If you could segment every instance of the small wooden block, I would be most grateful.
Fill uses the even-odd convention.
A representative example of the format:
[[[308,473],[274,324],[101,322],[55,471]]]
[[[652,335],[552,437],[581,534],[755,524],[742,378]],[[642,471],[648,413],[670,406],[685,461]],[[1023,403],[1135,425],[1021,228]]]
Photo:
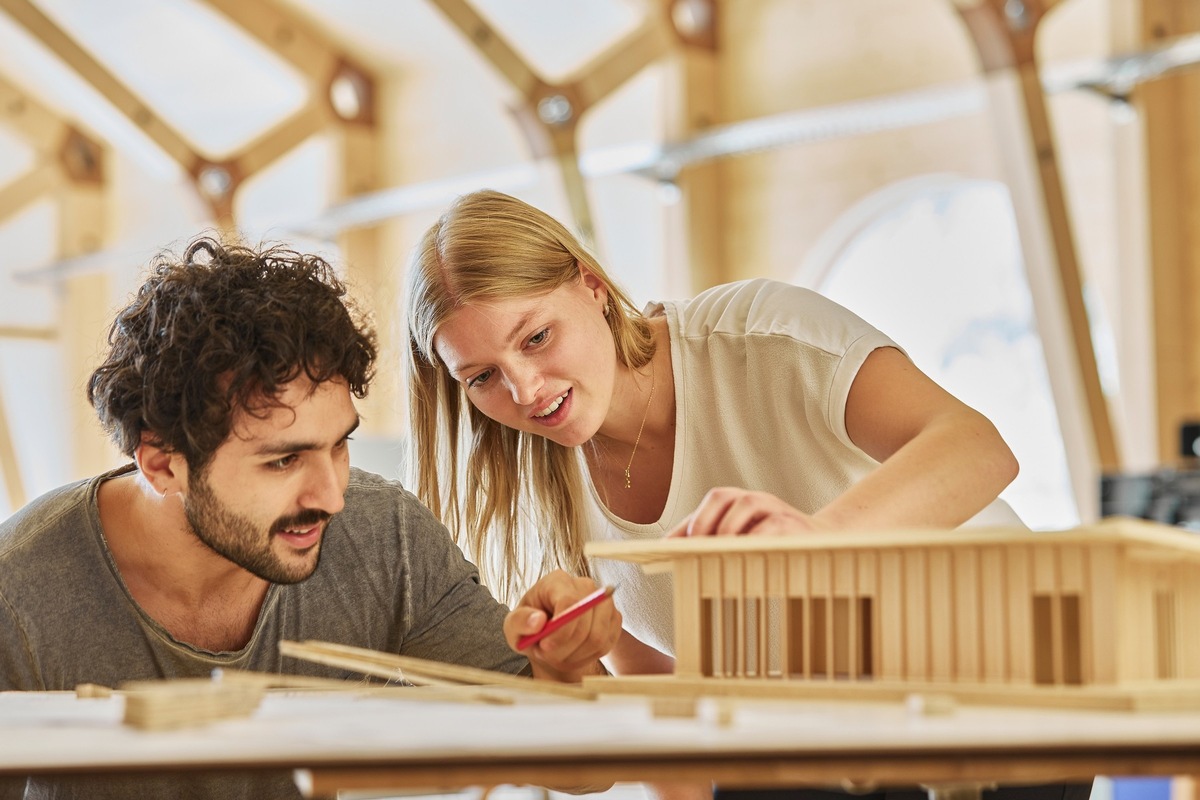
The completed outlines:
[[[137,728],[155,730],[200,725],[222,719],[250,716],[257,709],[265,692],[262,686],[240,681],[227,682],[204,679],[178,679],[180,680],[132,682],[120,686],[125,698],[124,723]]]
[[[695,697],[681,696],[658,696],[651,699],[652,716],[659,717],[694,718],[697,713],[697,702]]]

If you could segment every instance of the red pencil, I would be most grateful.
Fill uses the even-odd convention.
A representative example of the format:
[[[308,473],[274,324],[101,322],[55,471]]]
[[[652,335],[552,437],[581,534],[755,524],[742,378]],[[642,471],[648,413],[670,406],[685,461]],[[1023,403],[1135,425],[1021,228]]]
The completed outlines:
[[[575,619],[590,609],[611,597],[617,586],[610,586],[597,589],[549,620],[538,632],[521,637],[518,641],[517,646],[518,650],[523,650]]]

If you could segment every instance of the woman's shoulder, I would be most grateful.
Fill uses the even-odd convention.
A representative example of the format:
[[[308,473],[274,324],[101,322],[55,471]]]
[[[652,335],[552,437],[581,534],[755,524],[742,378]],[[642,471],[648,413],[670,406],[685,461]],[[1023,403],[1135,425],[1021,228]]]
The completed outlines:
[[[776,334],[808,339],[813,330],[831,326],[853,329],[869,329],[869,325],[848,310],[812,290],[775,280],[759,278],[719,285],[706,290],[690,300],[663,306],[676,312],[679,332],[684,336],[699,336],[725,333],[741,335]]]

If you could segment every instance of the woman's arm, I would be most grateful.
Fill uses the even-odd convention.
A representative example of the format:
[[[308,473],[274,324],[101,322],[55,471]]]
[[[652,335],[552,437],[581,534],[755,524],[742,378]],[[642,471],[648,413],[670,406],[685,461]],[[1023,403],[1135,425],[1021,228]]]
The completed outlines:
[[[881,463],[879,467],[816,513],[808,516],[772,494],[728,487],[710,490],[698,508],[667,535],[686,536],[786,533],[818,529],[876,529],[886,527],[957,527],[983,509],[1017,476],[1017,461],[991,422],[931,381],[898,349],[887,347],[874,350],[866,359],[851,385],[845,411],[846,430],[853,444]]]
[[[819,526],[837,529],[918,526],[955,527],[971,518],[995,498],[1018,474],[1016,459],[991,422],[941,388],[918,369],[903,353],[891,347],[874,350],[860,369],[849,391],[845,419],[849,438],[882,465],[814,515]]]

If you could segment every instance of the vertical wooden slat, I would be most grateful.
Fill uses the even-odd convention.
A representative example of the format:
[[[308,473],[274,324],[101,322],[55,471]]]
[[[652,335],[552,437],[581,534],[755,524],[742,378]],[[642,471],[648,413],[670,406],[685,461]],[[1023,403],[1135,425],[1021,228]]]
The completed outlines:
[[[878,591],[879,605],[877,625],[879,629],[880,643],[879,662],[881,680],[902,680],[906,674],[904,642],[906,637],[904,599],[903,565],[900,552],[895,550],[884,550],[879,555],[879,572]]]
[[[712,634],[702,628],[702,605],[705,601],[700,590],[700,560],[696,557],[678,559],[675,562],[673,576],[674,591],[676,652],[675,673],[681,677],[695,678],[703,675],[703,649],[704,637]]]
[[[928,680],[930,674],[929,667],[928,584],[926,554],[922,549],[910,548],[903,551],[903,573],[905,604],[905,678],[912,680]]]
[[[982,615],[983,676],[986,682],[998,683],[1007,682],[1006,584],[1004,573],[1005,563],[1003,547],[985,547],[980,549],[980,591]]]
[[[952,680],[954,674],[953,609],[953,584],[951,550],[947,548],[931,548],[928,554],[928,583],[930,667],[930,677],[935,680],[946,681]]]
[[[1032,683],[1032,637],[1031,600],[1032,596],[1031,567],[1031,548],[1013,545],[1006,550],[1008,639],[1007,643],[1009,655],[1007,666],[1009,676],[1012,683],[1023,684]]]
[[[954,549],[955,625],[955,663],[958,681],[975,682],[982,680],[982,662],[981,625],[978,586],[979,577],[978,552],[974,546]]]

